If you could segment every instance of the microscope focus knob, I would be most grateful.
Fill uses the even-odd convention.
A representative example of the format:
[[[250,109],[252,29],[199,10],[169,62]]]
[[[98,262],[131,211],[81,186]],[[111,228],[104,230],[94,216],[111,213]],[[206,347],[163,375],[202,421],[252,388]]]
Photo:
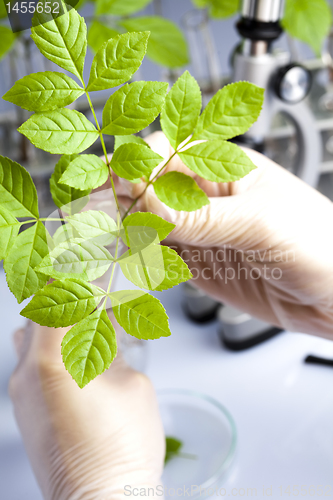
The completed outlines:
[[[298,64],[290,64],[279,69],[279,70],[275,78],[275,90],[278,97],[283,101],[289,104],[295,104],[300,102],[307,96],[310,91],[312,82],[312,77],[310,71]]]

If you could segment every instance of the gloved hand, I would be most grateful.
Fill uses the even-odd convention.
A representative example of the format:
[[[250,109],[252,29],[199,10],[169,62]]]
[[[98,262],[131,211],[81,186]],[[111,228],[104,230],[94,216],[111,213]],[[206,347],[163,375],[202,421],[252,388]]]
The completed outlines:
[[[10,394],[13,401],[16,417],[33,470],[46,500],[111,500],[124,499],[124,486],[144,488],[155,487],[159,484],[163,467],[165,442],[155,394],[151,383],[145,376],[130,369],[118,355],[110,369],[98,377],[81,391],[65,370],[61,360],[60,345],[66,330],[43,327],[29,322],[26,329],[16,332],[15,338],[19,359],[18,366],[11,379]]]
[[[166,242],[173,246],[188,264],[194,276],[192,283],[219,301],[232,305],[272,324],[293,331],[315,334],[333,339],[333,204],[321,194],[281,167],[257,152],[246,149],[247,154],[258,168],[239,181],[232,183],[214,183],[202,179],[185,167],[177,155],[172,160],[166,167],[166,171],[177,170],[193,177],[210,198],[210,204],[195,212],[178,212],[167,207],[157,199],[152,186],[148,188],[137,204],[135,210],[150,211],[177,225]],[[128,205],[144,190],[144,183],[134,184],[118,179],[117,188],[122,201]],[[152,149],[167,159],[173,151],[163,133],[157,132],[146,138]]]

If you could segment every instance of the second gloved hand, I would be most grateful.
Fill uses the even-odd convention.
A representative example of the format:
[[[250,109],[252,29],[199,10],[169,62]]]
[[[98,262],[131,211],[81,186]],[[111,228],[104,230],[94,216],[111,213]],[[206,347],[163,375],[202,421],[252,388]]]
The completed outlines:
[[[195,212],[178,212],[169,208],[157,199],[151,185],[135,206],[135,210],[150,211],[177,225],[166,242],[177,250],[189,266],[194,276],[192,282],[219,301],[227,303],[273,324],[289,330],[315,334],[333,339],[333,206],[332,202],[278,165],[257,152],[245,149],[257,168],[241,180],[233,183],[213,183],[202,179],[192,172],[175,156],[166,167],[166,171],[177,170],[192,176],[210,198],[210,204]],[[141,194],[145,187],[144,183],[133,184],[119,179],[118,190],[127,205]],[[173,151],[163,133],[157,131],[146,139],[152,148],[165,158],[169,158]]]

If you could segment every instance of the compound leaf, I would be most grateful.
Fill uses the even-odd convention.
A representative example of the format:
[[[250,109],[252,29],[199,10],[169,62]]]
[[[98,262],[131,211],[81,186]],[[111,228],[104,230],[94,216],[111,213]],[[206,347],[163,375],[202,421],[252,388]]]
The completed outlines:
[[[49,276],[39,273],[36,268],[47,254],[49,250],[47,242],[46,230],[43,224],[39,220],[36,224],[19,234],[10,248],[7,256],[4,262],[4,268],[6,272],[7,284],[19,303],[30,296],[35,293],[46,284]]]
[[[203,178],[213,182],[232,182],[238,180],[246,175],[252,170],[256,168],[248,156],[235,144],[225,141],[219,141],[210,141],[198,144],[179,154],[180,158],[188,168]]]
[[[200,89],[195,79],[186,71],[175,83],[166,98],[165,105],[161,114],[161,127],[173,148],[175,149],[193,132],[198,120],[202,106]]]
[[[118,260],[122,271],[127,279],[140,288],[151,290],[160,291],[171,288],[180,283],[189,280],[192,276],[186,264],[178,255],[175,251],[165,246],[152,244],[147,247],[140,250],[132,255],[130,249]]]
[[[115,238],[117,233],[117,223],[108,215],[102,211],[91,210],[68,217],[65,219],[71,224],[81,237],[87,240],[93,240],[93,243],[100,245],[110,245]]]
[[[113,259],[108,250],[103,247],[98,245],[92,241],[86,241],[79,238],[74,240],[68,241],[60,244],[50,251],[49,255],[47,255],[39,265],[37,269],[39,272],[57,279],[76,278],[88,281],[92,281],[104,275],[110,266]]]
[[[313,49],[317,56],[320,56],[322,46],[324,39],[328,36],[332,23],[332,14],[331,9],[326,0],[287,0],[284,16],[282,23],[285,30],[292,36],[306,43]]]
[[[205,205],[209,204],[209,199],[205,193],[191,177],[180,172],[169,172],[157,179],[153,184],[156,195],[160,200],[168,206],[176,210],[181,211],[183,210],[188,212],[197,210],[201,208]]]
[[[145,17],[139,17],[123,20],[119,24],[123,26],[126,30],[131,32],[140,31],[150,31],[150,36],[147,51],[147,56],[156,63],[171,68],[175,68],[183,66],[189,62],[188,50],[186,40],[182,32],[175,23],[171,21],[158,16],[147,16]]]
[[[114,292],[110,294],[111,301],[114,314],[117,321],[127,333],[139,339],[150,340],[157,339],[161,337],[167,337],[171,335],[168,321],[168,317],[164,308],[160,301],[156,298],[148,294],[133,290],[126,290],[124,291]]]
[[[69,11],[55,18],[45,22],[51,16],[36,11],[33,18],[33,26],[31,30],[31,36],[40,51],[45,57],[59,66],[75,75],[82,81],[84,64],[87,45],[87,28],[83,17],[81,17],[75,9],[70,9]]]
[[[133,180],[141,177],[145,175],[149,176],[154,168],[160,164],[163,160],[161,156],[145,146],[133,143],[125,143],[115,150],[110,165],[112,169],[118,176],[129,180]]]
[[[69,154],[80,153],[92,145],[96,140],[98,136],[98,132],[92,123],[81,113],[77,111],[64,108],[57,110],[48,112],[41,114],[33,114],[24,124],[19,127],[18,131],[27,137],[36,147],[53,154]]]
[[[135,143],[149,147],[149,146],[141,137],[134,135],[127,135],[123,136],[116,136],[115,139],[114,151],[122,145],[128,143]]]
[[[79,157],[76,155],[63,155],[56,165],[50,180],[50,190],[54,202],[57,207],[63,209],[68,213],[72,213],[74,208],[79,211],[80,209],[84,207],[88,200],[87,197],[91,190],[89,189],[82,191],[60,183],[59,181],[71,162],[75,161]],[[80,199],[82,199],[75,203],[75,208],[73,202]]]
[[[127,82],[138,69],[146,52],[149,35],[147,32],[139,33],[127,33],[119,35],[105,42],[98,51],[93,60],[87,90],[92,91],[102,90],[112,88]]]
[[[124,16],[135,13],[145,8],[153,0],[125,0],[127,1],[119,0],[97,0],[97,7],[96,12],[98,15],[103,14],[118,16]]]
[[[103,111],[103,128],[102,133],[110,135],[128,135],[142,130],[152,123],[161,111],[163,106],[168,86],[168,83],[154,82],[134,82],[125,85],[115,92],[107,101]]]
[[[109,39],[115,37],[120,33],[113,29],[112,29],[98,21],[94,20],[91,24],[88,31],[88,44],[91,49],[96,53],[104,43],[106,43]]]
[[[15,217],[39,217],[37,191],[29,173],[22,166],[8,158],[0,156],[0,204]]]
[[[102,159],[95,155],[90,154],[88,155],[81,155],[75,158],[68,166],[61,177],[59,182],[80,190],[82,191],[87,190],[94,189],[102,185],[107,181],[109,173],[107,165]]]
[[[14,85],[3,97],[3,99],[29,111],[42,112],[54,110],[68,105],[74,102],[84,91],[75,81],[65,74],[57,72],[46,71],[48,72],[42,72],[30,74],[17,81]]]
[[[15,239],[18,234],[21,224],[11,213],[0,205],[0,260],[4,259],[6,256],[10,247],[14,243]]]
[[[102,297],[105,296],[105,292],[100,288],[81,280],[68,279],[55,281],[38,291],[27,306],[21,311],[21,315],[43,326],[56,327],[66,327],[74,324],[81,320],[91,313],[98,305]]]
[[[199,119],[192,140],[203,139],[229,139],[242,134],[246,132],[249,128],[258,118],[262,107],[264,95],[264,89],[260,88],[253,84],[246,82],[237,82],[226,86],[219,90],[207,105]]]
[[[64,337],[62,343],[62,357],[66,368],[81,389],[97,376],[104,372],[111,364],[117,353],[117,347],[115,330],[104,309],[98,309],[94,313],[77,323]]]

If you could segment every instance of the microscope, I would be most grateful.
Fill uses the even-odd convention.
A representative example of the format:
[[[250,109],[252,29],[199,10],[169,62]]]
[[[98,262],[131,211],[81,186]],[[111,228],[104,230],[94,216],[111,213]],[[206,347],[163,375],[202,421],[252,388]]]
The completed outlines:
[[[311,72],[301,64],[292,61],[289,53],[275,49],[273,44],[283,32],[280,22],[284,11],[284,0],[242,0],[241,17],[236,26],[242,41],[234,53],[232,81],[248,81],[265,89],[265,100],[260,117],[247,133],[233,140],[268,155],[267,144],[272,128],[274,118],[279,115],[285,117],[293,126],[296,133],[298,147],[293,167],[293,172],[311,186],[316,187],[319,179],[322,156],[322,139],[313,113],[305,100],[311,88],[312,79]],[[232,350],[241,350],[255,345],[276,335],[282,330],[229,306],[219,304],[209,297],[187,285],[185,289],[184,307],[189,317],[198,322],[202,322],[217,316],[219,323],[219,333],[224,344]]]

